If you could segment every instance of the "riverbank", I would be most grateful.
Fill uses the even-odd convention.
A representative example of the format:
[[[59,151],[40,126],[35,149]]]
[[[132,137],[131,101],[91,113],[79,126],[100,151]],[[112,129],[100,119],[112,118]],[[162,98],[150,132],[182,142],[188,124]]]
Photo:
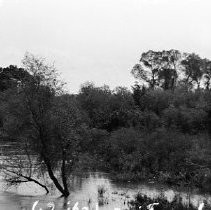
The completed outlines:
[[[148,204],[150,202],[158,201],[161,202],[158,197],[165,198],[170,204],[176,197],[180,203],[179,206],[186,206],[189,202],[196,209],[199,203],[205,200],[209,204],[211,204],[211,195],[198,193],[193,191],[189,192],[184,189],[177,190],[166,185],[156,184],[143,182],[135,183],[125,183],[115,182],[112,178],[111,174],[96,172],[92,172],[88,173],[81,173],[80,176],[73,176],[70,180],[70,188],[71,190],[69,198],[61,198],[54,188],[52,190],[52,194],[47,195],[43,194],[43,189],[35,188],[31,185],[21,185],[6,192],[0,192],[0,210],[14,210],[31,209],[34,202],[39,200],[39,208],[46,209],[48,202],[54,202],[56,210],[65,210],[69,207],[71,208],[77,202],[79,202],[79,210],[84,206],[94,206],[97,202],[99,205],[99,210],[112,210],[116,207],[123,209],[130,209],[132,203],[133,202],[139,201],[136,205],[143,204],[140,200],[140,197],[137,201],[137,195],[144,195],[144,204]],[[25,194],[29,189],[31,192],[30,196]],[[71,204],[67,204],[69,200]]]
[[[142,177],[141,174],[125,173],[117,173],[113,172],[112,175],[114,181],[121,183],[125,183],[129,182],[133,183],[137,183],[141,181],[142,181],[152,184],[156,183],[168,185],[170,187],[178,187],[190,189],[194,189],[197,191],[207,193],[211,193],[211,183],[210,179],[206,179],[208,180],[200,185],[199,185],[195,183],[189,183],[182,180],[181,181],[181,177],[176,177],[170,176],[172,177],[166,177],[162,175],[158,176],[154,176],[152,175],[147,178],[146,177]]]
[[[119,183],[136,183],[140,182],[157,183],[168,185],[170,187],[178,187],[190,189],[195,189],[200,192],[205,193],[211,193],[211,172],[209,168],[196,170],[194,172],[194,168],[189,169],[184,167],[186,171],[182,170],[177,173],[178,169],[174,168],[166,172],[162,171],[153,170],[155,171],[150,172],[150,167],[143,166],[137,164],[140,162],[137,158],[136,154],[131,156],[131,162],[124,162],[125,167],[120,170],[119,169],[120,162],[116,163],[112,162],[112,159],[108,159],[108,155],[106,158],[102,158],[102,156],[96,155],[85,154],[81,156],[79,162],[75,165],[78,166],[74,169],[79,173],[86,171],[102,171],[111,174],[112,180]],[[132,168],[127,168],[127,166],[133,166],[138,165],[138,169],[135,172],[130,169]],[[121,158],[121,154],[117,154],[115,159]]]

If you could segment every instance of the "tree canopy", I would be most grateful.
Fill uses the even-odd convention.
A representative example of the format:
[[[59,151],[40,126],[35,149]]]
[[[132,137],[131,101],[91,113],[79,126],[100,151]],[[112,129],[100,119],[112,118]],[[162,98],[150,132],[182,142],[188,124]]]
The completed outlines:
[[[195,54],[184,53],[174,50],[156,52],[151,50],[142,54],[140,62],[134,66],[132,73],[139,81],[134,84],[131,91],[125,87],[117,87],[113,90],[107,85],[99,87],[90,82],[83,84],[78,94],[70,94],[63,91],[63,83],[59,80],[57,71],[53,65],[47,64],[46,60],[27,53],[23,60],[23,68],[12,66],[1,68],[0,76],[0,137],[8,141],[15,140],[20,146],[18,152],[24,155],[26,161],[21,164],[19,156],[13,156],[13,162],[17,167],[4,167],[7,181],[13,184],[29,181],[33,181],[48,191],[48,187],[43,180],[37,178],[35,171],[39,171],[39,177],[44,173],[64,197],[69,195],[69,176],[75,172],[82,172],[86,170],[100,170],[113,173],[118,180],[138,180],[150,178],[172,184],[194,186],[209,190],[211,185],[211,156],[210,152],[211,144],[210,138],[211,106],[210,77],[211,62]]]
[[[194,88],[196,85],[199,89],[200,86],[204,87],[209,90],[210,86],[210,61],[207,59],[203,59],[197,55],[193,53],[182,53],[177,50],[161,51],[155,51],[149,50],[149,51],[142,53],[139,63],[134,66],[131,72],[134,77],[151,88],[161,88],[165,90],[173,89],[180,84],[184,83],[186,85],[190,85],[191,88]]]

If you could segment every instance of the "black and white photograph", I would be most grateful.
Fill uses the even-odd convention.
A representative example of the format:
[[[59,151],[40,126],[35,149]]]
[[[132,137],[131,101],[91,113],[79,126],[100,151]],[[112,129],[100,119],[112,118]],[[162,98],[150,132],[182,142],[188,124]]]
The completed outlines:
[[[0,210],[211,210],[211,0],[0,0]]]

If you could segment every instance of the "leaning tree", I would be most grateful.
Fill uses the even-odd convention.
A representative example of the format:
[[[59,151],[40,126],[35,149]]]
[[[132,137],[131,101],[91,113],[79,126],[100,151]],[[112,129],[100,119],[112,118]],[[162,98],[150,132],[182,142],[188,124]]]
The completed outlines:
[[[16,155],[8,155],[9,159],[6,160],[6,164],[3,168],[5,175],[5,179],[11,184],[18,184],[24,182],[33,182],[43,187],[48,192],[48,187],[44,181],[37,177],[47,177],[55,186],[59,190],[63,196],[69,196],[68,177],[74,165],[77,160],[80,149],[79,145],[83,137],[83,133],[86,129],[82,115],[76,103],[75,97],[63,93],[63,85],[58,79],[58,75],[56,70],[53,65],[48,65],[43,58],[39,58],[27,53],[23,60],[23,68],[32,76],[23,79],[17,88],[12,89],[9,93],[4,96],[5,102],[3,107],[4,111],[3,128],[5,135],[16,140],[20,146]]]

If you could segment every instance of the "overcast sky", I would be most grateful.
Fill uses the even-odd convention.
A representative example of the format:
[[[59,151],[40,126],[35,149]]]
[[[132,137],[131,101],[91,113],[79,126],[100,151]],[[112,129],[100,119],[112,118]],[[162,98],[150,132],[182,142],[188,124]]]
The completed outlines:
[[[130,74],[130,70],[140,57],[141,53],[150,49],[155,50],[160,50],[177,49],[184,52],[194,52],[203,57],[211,58],[211,0],[0,0],[0,66],[6,66],[12,64],[20,66],[23,57],[26,51],[46,57],[51,62],[55,61],[56,68],[62,73],[63,77],[68,84],[69,92],[77,92],[81,84],[87,81],[93,81],[97,85],[107,84],[113,88],[116,86],[124,86],[129,87],[134,84],[134,80]]]

